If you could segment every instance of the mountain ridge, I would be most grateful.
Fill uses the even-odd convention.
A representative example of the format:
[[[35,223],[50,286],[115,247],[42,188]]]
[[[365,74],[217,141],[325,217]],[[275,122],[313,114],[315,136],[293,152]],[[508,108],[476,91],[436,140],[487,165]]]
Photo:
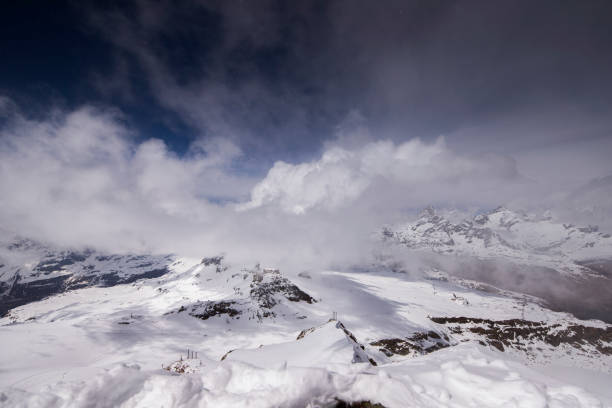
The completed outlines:
[[[612,258],[612,236],[608,233],[600,232],[598,227],[590,225],[583,227],[557,221],[549,214],[538,217],[522,211],[514,211],[502,206],[488,212],[473,216],[456,223],[450,221],[430,206],[424,209],[413,222],[384,227],[382,231],[383,240],[395,242],[415,250],[430,250],[436,253],[472,256],[481,259],[503,259],[520,264],[547,267],[555,270],[562,274],[577,276],[602,275],[582,263],[592,260]]]

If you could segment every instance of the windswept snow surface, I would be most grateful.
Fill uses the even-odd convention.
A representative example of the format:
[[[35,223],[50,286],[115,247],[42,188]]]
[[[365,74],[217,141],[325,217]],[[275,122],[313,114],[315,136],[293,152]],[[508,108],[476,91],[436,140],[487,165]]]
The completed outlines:
[[[608,327],[600,321],[582,321],[506,294],[484,292],[441,281],[411,280],[405,274],[325,271],[304,273],[264,274],[260,268],[231,265],[218,257],[203,260],[178,259],[164,276],[123,285],[81,288],[13,309],[0,322],[0,406],[13,407],[299,407],[334,406],[337,399],[348,401],[368,400],[389,407],[612,407],[611,356],[562,345],[555,347],[545,343],[530,343],[531,352],[512,349],[500,352],[475,334],[456,336],[449,327],[436,323],[430,318],[459,316],[497,320],[522,319],[558,324],[560,329],[574,323],[596,328]],[[420,333],[431,333],[447,343],[444,348],[428,354],[388,355],[370,343],[389,338],[408,338]],[[187,359],[187,349],[198,353],[198,358]],[[190,367],[179,375],[176,367]],[[330,320],[336,311],[338,320]]]
[[[143,370],[135,365],[118,365],[85,382],[62,383],[44,389],[36,394],[12,389],[0,395],[4,404],[17,407],[97,407],[113,406],[136,407],[303,407],[334,406],[336,399],[351,401],[375,400],[387,407],[538,407],[564,408],[609,406],[610,400],[604,401],[584,389],[553,378],[515,362],[502,359],[494,353],[477,347],[459,346],[452,350],[447,350],[403,363],[377,368],[369,367],[367,363],[337,365],[334,370],[315,367],[282,366],[277,368],[263,368],[239,362],[223,362],[207,366],[197,373],[182,375],[173,375],[160,370]],[[276,355],[276,360],[281,361],[285,355]]]

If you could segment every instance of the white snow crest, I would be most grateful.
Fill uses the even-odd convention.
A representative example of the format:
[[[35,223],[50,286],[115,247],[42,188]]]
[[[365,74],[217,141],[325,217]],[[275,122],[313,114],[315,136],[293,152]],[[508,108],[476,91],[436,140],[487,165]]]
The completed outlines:
[[[12,388],[0,393],[0,406],[53,408],[66,407],[222,407],[320,407],[333,406],[336,400],[378,402],[389,408],[410,406],[429,407],[540,407],[562,408],[579,407],[592,408],[604,406],[602,402],[583,389],[555,381],[540,373],[515,362],[499,360],[495,354],[473,346],[460,346],[453,351],[445,351],[401,364],[380,368],[371,367],[366,364],[335,366],[333,371],[328,369],[285,366],[265,369],[239,362],[223,362],[195,374],[177,375],[160,370],[146,371],[135,365],[119,365],[87,381],[70,383],[59,383],[36,394]]]

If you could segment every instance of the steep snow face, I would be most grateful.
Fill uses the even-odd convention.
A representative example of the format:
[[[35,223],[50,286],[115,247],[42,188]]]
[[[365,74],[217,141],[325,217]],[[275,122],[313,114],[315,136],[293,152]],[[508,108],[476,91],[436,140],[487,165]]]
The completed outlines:
[[[363,345],[359,343],[353,334],[345,328],[341,322],[331,320],[321,326],[303,330],[294,340],[287,342],[258,347],[254,349],[240,349],[229,352],[224,356],[222,360],[245,362],[262,368],[277,368],[281,365],[307,367],[330,367],[338,365],[347,365],[353,363],[368,363],[375,366],[376,362],[368,356]]]
[[[131,254],[125,255],[117,255],[100,253],[93,250],[78,250],[57,249],[28,239],[24,239],[5,234],[0,239],[0,316],[11,308],[52,295],[69,290],[91,286],[109,286],[134,282],[135,280],[145,278],[157,278],[167,273],[177,259],[171,255],[156,256]]]
[[[557,222],[550,217],[539,217],[501,207],[489,213],[476,216],[458,223],[453,223],[430,208],[425,209],[416,221],[395,227],[383,229],[383,238],[396,241],[410,248],[432,250],[438,253],[473,256],[483,259],[504,259],[518,264],[547,267],[568,275],[591,275],[598,273],[583,263],[588,261],[612,258],[612,236],[608,233],[600,232],[597,226],[582,227]]]

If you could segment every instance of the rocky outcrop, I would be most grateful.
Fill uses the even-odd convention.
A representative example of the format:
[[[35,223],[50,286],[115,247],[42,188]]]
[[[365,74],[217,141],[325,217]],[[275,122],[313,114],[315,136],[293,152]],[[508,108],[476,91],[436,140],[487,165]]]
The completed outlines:
[[[416,356],[430,353],[450,346],[450,340],[446,334],[441,335],[433,331],[419,332],[404,338],[391,338],[381,339],[370,343],[370,345],[376,347],[389,358],[395,355],[406,356]]]
[[[189,314],[192,316],[202,320],[206,320],[212,317],[217,316],[225,315],[239,319],[242,312],[236,308],[237,304],[235,301],[218,301],[216,302],[210,301],[192,305]]]
[[[286,278],[275,274],[266,276],[260,280],[254,280],[248,284],[249,291],[247,297],[243,297],[243,286],[234,286],[236,296],[228,300],[199,302],[186,307],[182,306],[182,310],[189,310],[189,314],[200,319],[205,320],[215,316],[225,316],[229,318],[239,319],[241,315],[245,315],[249,320],[254,319],[261,322],[265,318],[271,318],[276,317],[276,306],[285,301],[294,302],[314,303],[317,301]],[[229,277],[241,283],[247,282],[246,275],[235,274]],[[221,264],[212,263],[217,268],[226,268]]]
[[[337,399],[332,408],[386,408],[382,404],[378,403],[373,403],[370,401],[360,401],[348,402],[343,400]]]
[[[612,326],[599,327],[568,323],[564,324],[559,323],[549,324],[519,319],[502,320],[496,321],[480,318],[458,317],[432,317],[431,320],[448,328],[453,335],[459,338],[470,338],[478,340],[482,344],[487,344],[501,351],[512,349],[528,352],[530,347],[551,346],[555,348],[561,346],[568,346],[579,352],[587,352],[591,354],[612,355]]]
[[[313,298],[287,279],[279,276],[273,276],[270,280],[252,284],[252,288],[250,292],[250,297],[255,301],[263,308],[270,309],[278,303],[278,295],[292,302],[305,302],[311,304],[317,302]]]

